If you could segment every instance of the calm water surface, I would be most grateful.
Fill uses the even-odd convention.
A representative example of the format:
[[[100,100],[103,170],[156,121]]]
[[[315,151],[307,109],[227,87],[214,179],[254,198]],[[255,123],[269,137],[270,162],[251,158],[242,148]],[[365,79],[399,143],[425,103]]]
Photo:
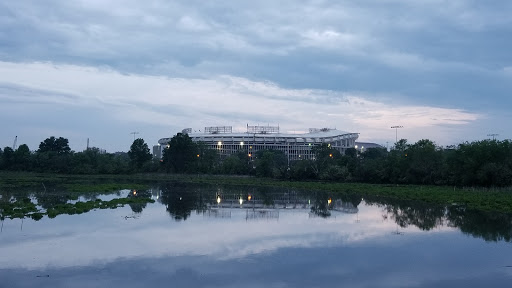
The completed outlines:
[[[78,215],[59,215],[52,219],[45,216],[37,222],[29,218],[3,220],[0,235],[0,287],[299,287],[509,287],[512,282],[512,246],[510,242],[512,222],[510,216],[467,211],[461,208],[429,207],[412,203],[391,203],[383,200],[352,198],[336,199],[323,192],[306,193],[289,190],[183,185],[174,183],[158,185],[146,192],[157,202],[103,210],[99,209]],[[107,200],[128,195],[129,190],[113,195],[82,195],[78,201],[100,198]],[[34,203],[51,205],[46,196],[30,194]],[[5,201],[12,196],[3,194],[1,200]]]

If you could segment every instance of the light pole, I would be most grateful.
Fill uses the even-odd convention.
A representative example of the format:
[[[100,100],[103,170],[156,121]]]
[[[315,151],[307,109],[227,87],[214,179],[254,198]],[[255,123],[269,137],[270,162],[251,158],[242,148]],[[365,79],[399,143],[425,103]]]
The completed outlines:
[[[492,137],[494,142],[496,136],[499,136],[499,134],[491,133],[493,134],[487,134],[488,137]]]
[[[132,132],[129,134],[133,134],[134,140],[135,142],[135,137],[138,133],[139,135],[139,132]]]
[[[399,128],[403,128],[403,126],[399,125],[395,126],[391,126],[392,129],[395,129],[396,138],[395,143],[396,143],[398,142],[397,137],[397,131]]]

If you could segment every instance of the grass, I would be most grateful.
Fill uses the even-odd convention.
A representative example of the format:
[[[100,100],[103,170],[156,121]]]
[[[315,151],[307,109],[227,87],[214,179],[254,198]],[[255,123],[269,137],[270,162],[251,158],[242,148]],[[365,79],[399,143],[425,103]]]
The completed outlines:
[[[23,172],[2,172],[0,174],[0,189],[9,191],[29,188],[38,191],[45,191],[49,189],[60,191],[84,193],[82,192],[110,192],[125,189],[133,189],[140,190],[147,189],[150,185],[138,183],[135,183],[131,175],[124,175],[117,177],[114,175],[73,175],[51,174],[47,174]]]

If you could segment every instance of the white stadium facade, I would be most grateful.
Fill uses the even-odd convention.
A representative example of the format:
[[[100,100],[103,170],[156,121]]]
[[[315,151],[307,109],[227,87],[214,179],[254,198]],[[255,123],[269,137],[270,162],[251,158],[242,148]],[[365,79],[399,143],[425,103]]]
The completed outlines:
[[[182,133],[187,134],[196,143],[201,142],[205,144],[208,148],[217,150],[221,157],[229,156],[240,151],[246,152],[250,159],[253,160],[257,151],[269,149],[283,151],[287,157],[289,161],[313,159],[312,147],[326,143],[325,144],[343,154],[349,148],[354,148],[360,133],[351,133],[329,128],[310,128],[308,133],[296,134],[280,133],[278,126],[247,126],[246,132],[238,133],[233,133],[232,126],[225,126],[207,127],[201,132],[194,132],[191,128],[183,129]],[[172,138],[163,138],[158,141],[158,145],[153,147],[153,156],[161,158],[164,150]]]

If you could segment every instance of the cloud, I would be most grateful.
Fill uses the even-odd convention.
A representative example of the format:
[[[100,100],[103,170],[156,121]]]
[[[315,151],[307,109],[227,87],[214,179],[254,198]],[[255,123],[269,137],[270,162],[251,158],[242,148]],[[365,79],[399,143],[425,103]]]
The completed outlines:
[[[65,103],[100,113],[123,133],[133,129],[150,131],[153,143],[158,129],[166,128],[166,135],[189,123],[188,119],[201,119],[202,123],[242,126],[251,121],[290,123],[293,130],[307,126],[335,126],[345,130],[358,131],[367,140],[385,141],[388,122],[398,122],[412,129],[423,127],[424,137],[444,138],[457,134],[456,138],[477,138],[473,130],[466,128],[489,115],[504,115],[512,102],[509,96],[512,86],[507,68],[511,62],[510,17],[505,17],[512,4],[507,1],[497,1],[492,5],[460,0],[412,1],[395,0],[358,2],[350,1],[307,1],[300,4],[290,0],[283,2],[268,1],[225,3],[219,2],[154,0],[149,3],[127,1],[120,5],[115,1],[36,2],[20,0],[0,3],[0,60],[11,80],[2,80],[4,87],[3,101],[16,110],[15,104],[27,99],[29,90],[38,91],[39,109],[49,109],[43,103]],[[14,135],[32,130],[19,127],[8,131]],[[64,112],[51,110],[54,118],[69,117]],[[411,140],[420,137],[419,132],[405,130]],[[370,101],[365,107],[348,103],[351,96],[354,103]],[[24,65],[29,68],[24,77],[17,72]],[[9,71],[6,62],[18,67]],[[92,134],[100,133],[101,127],[96,127]]]
[[[129,123],[161,127],[171,124],[178,128],[192,127],[196,129],[213,125],[232,125],[241,132],[247,123],[262,124],[279,124],[283,130],[306,129],[310,127],[336,127],[342,130],[361,133],[365,139],[384,137],[386,127],[399,123],[412,129],[435,127],[439,125],[466,126],[482,118],[480,114],[459,109],[412,105],[400,105],[384,99],[378,100],[379,96],[360,93],[313,89],[288,89],[271,82],[258,82],[239,77],[226,75],[205,79],[175,78],[128,74],[121,74],[113,70],[69,65],[56,65],[49,63],[35,63],[23,64],[0,62],[0,74],[5,75],[0,84],[0,101],[4,105],[14,105],[14,100],[20,105],[48,104],[55,109],[70,107],[83,110],[86,114],[92,111],[107,119],[111,128]],[[36,109],[29,112],[35,122],[41,117],[52,117]],[[65,115],[67,123],[82,122],[82,116]],[[162,131],[160,135],[153,135],[154,138],[170,136]]]
[[[113,262],[121,256],[130,259],[141,257],[207,256],[217,260],[243,259],[250,256],[276,252],[285,248],[309,248],[365,245],[369,243],[384,245],[392,241],[390,232],[398,228],[393,221],[382,222],[382,210],[378,207],[366,207],[359,215],[361,222],[354,222],[355,215],[339,213],[328,219],[309,217],[309,209],[299,209],[292,211],[279,211],[279,222],[266,219],[247,221],[245,209],[231,209],[229,219],[221,219],[209,218],[201,213],[192,216],[182,225],[169,225],[169,216],[160,204],[146,208],[152,210],[133,222],[122,220],[127,211],[123,209],[118,209],[109,215],[109,220],[105,221],[103,212],[97,210],[87,214],[87,219],[95,220],[93,225],[83,225],[80,230],[74,230],[73,226],[54,225],[39,233],[37,237],[27,238],[20,242],[11,237],[5,240],[0,250],[5,257],[0,260],[0,269],[15,268],[39,269],[46,267],[64,268]],[[439,227],[433,234],[451,234],[455,229],[449,227]],[[403,228],[411,236],[422,232],[417,227]],[[55,220],[44,218],[37,224],[46,226]],[[12,228],[17,223],[13,221],[6,221],[4,229]],[[141,245],[147,243],[148,237],[152,239],[150,245]],[[124,235],[124,241],[119,242],[119,235]],[[73,257],[64,257],[60,255],[73,255]],[[100,244],[103,249],[96,249]],[[340,230],[341,225],[346,229]]]

